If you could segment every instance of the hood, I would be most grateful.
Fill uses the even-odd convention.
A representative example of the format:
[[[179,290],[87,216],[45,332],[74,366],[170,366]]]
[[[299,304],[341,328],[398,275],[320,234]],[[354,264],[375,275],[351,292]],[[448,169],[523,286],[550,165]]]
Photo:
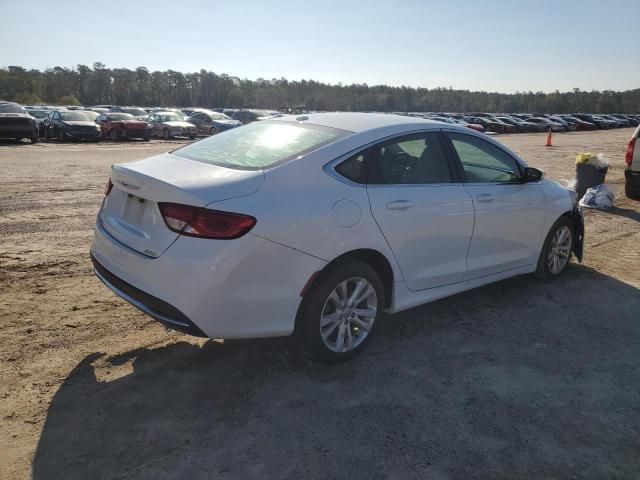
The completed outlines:
[[[215,120],[211,121],[215,124],[228,125],[240,125],[241,123],[240,121],[232,119],[227,119],[229,120]]]
[[[64,124],[70,126],[91,126],[95,127],[98,125],[94,122],[90,121],[63,121]]]
[[[196,127],[192,124],[188,122],[184,121],[169,121],[167,122],[162,122],[164,126],[165,125],[172,127],[179,127],[186,128],[190,127],[194,128]]]

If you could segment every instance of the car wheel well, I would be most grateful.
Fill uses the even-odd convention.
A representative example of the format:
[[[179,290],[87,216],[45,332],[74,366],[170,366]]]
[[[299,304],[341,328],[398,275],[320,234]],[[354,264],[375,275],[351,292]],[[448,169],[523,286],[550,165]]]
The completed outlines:
[[[384,305],[386,309],[391,306],[394,279],[392,267],[386,257],[381,253],[372,249],[359,249],[344,253],[330,262],[319,272],[313,277],[312,282],[306,289],[310,288],[323,274],[329,271],[337,265],[350,260],[358,260],[371,266],[379,275],[383,285],[384,297]]]

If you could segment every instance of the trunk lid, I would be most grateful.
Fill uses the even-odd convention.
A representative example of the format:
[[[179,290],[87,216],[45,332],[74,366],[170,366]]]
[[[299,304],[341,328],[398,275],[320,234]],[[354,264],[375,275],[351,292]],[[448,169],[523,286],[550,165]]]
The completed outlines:
[[[151,257],[158,257],[180,236],[167,228],[158,208],[158,202],[166,202],[203,207],[210,203],[252,194],[260,188],[264,180],[264,173],[260,171],[250,171],[236,170],[186,159],[169,154],[163,154],[133,163],[113,165],[111,171],[113,188],[105,199],[99,215],[99,221],[107,232],[117,240],[132,249]]]

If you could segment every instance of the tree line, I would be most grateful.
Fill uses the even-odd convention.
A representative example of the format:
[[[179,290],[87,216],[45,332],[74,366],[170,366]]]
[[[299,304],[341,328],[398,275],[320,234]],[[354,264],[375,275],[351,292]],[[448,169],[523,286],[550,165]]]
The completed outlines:
[[[360,84],[332,85],[311,80],[291,81],[284,78],[247,80],[202,69],[198,72],[184,73],[172,70],[150,71],[143,66],[133,70],[125,68],[110,68],[97,61],[93,66],[79,65],[75,68],[55,67],[43,71],[15,66],[0,68],[0,99],[26,104],[70,104],[93,105],[105,104],[172,107],[176,106],[287,109],[330,111],[390,111],[501,112],[569,113],[574,112],[603,113],[640,113],[640,89],[621,91],[583,91],[577,88],[569,92],[519,92],[510,94],[440,88],[433,89]]]

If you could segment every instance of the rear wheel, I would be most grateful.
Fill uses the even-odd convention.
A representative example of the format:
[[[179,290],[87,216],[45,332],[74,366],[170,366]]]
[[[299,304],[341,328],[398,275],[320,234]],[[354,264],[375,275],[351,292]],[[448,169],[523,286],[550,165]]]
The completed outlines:
[[[314,360],[325,363],[339,363],[349,360],[365,348],[371,340],[384,304],[383,286],[379,276],[373,268],[367,264],[357,261],[350,261],[323,274],[315,283],[304,299],[297,317],[296,332],[300,338],[307,354]]]
[[[567,217],[563,216],[558,219],[550,230],[544,243],[542,251],[540,255],[536,272],[536,276],[542,280],[547,281],[551,281],[558,277],[566,268],[569,262],[573,245],[573,224]]]

